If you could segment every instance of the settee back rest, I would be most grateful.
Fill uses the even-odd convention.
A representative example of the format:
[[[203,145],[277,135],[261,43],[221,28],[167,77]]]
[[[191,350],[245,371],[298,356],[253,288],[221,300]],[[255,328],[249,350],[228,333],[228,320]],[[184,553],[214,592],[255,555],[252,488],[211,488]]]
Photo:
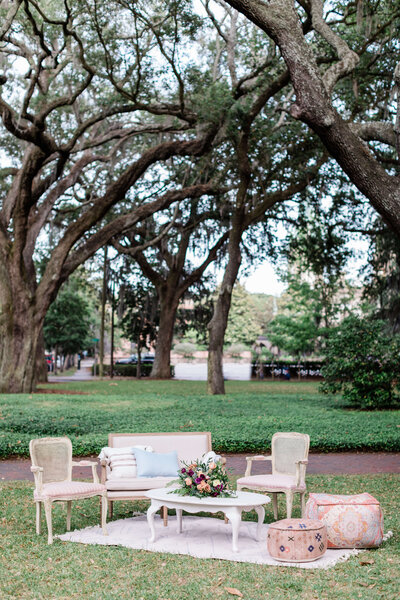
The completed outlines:
[[[44,468],[43,469],[42,479],[43,483],[63,481],[70,481],[72,474],[72,444],[69,438],[64,437],[52,438],[45,438],[35,439],[31,440],[29,446],[32,465]]]
[[[161,453],[166,453],[176,450],[179,460],[185,462],[199,458],[204,454],[211,450],[211,432],[174,432],[158,433],[122,433],[124,434],[113,433],[109,434],[108,446],[116,448],[129,447],[140,445],[151,445],[154,452]]]
[[[304,460],[308,458],[309,446],[310,439],[308,434],[304,434],[295,432],[278,432],[273,435],[271,442],[272,470],[273,474],[287,474],[294,475],[296,472],[296,461],[300,460]]]

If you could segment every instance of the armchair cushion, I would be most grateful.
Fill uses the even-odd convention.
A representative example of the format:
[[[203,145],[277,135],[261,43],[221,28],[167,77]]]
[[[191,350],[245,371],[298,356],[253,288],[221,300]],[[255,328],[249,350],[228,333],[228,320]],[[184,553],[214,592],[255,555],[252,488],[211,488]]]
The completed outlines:
[[[257,475],[239,478],[236,482],[242,486],[269,489],[288,489],[295,490],[306,489],[306,485],[304,484],[297,486],[296,483],[296,477],[289,475],[274,475],[269,474],[265,475]]]
[[[80,497],[80,496],[85,497],[89,494],[97,495],[107,489],[103,484],[75,481],[63,481],[59,482],[47,483],[43,484],[42,491],[39,497],[46,497],[53,498],[69,496]],[[38,498],[39,495],[35,489],[34,494],[34,498]]]
[[[132,449],[136,459],[137,469],[137,478],[170,477],[177,477],[178,473],[179,465],[177,452],[175,450],[167,453],[150,453],[137,448]]]

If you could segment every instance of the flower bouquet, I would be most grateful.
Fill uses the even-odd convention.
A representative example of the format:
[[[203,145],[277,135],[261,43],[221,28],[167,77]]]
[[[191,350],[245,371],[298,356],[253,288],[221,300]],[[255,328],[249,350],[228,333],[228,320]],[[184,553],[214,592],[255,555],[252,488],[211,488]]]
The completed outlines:
[[[228,475],[225,468],[221,462],[213,461],[197,460],[189,464],[183,463],[184,466],[178,472],[179,479],[171,483],[180,485],[169,492],[184,496],[188,495],[198,497],[227,497],[235,495],[235,491],[230,489]]]

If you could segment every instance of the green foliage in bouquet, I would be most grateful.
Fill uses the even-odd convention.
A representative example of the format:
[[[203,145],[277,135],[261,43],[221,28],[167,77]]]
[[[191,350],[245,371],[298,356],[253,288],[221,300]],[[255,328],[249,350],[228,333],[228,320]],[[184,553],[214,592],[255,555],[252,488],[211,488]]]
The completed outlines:
[[[178,474],[180,478],[172,483],[180,485],[177,489],[172,490],[170,492],[184,496],[188,495],[200,498],[207,497],[227,497],[235,495],[235,491],[230,488],[228,476],[225,468],[221,462],[215,461],[202,462],[198,459],[192,463],[184,463]]]

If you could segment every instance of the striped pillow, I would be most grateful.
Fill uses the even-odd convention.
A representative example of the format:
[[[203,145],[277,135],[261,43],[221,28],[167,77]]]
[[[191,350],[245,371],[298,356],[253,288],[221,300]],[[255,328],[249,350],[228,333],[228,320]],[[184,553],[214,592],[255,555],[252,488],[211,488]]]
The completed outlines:
[[[107,479],[136,478],[137,475],[136,460],[131,447],[120,448],[104,447],[101,451],[99,458],[100,460],[105,459],[107,460]],[[153,447],[140,445],[134,447],[149,452],[153,452]]]

